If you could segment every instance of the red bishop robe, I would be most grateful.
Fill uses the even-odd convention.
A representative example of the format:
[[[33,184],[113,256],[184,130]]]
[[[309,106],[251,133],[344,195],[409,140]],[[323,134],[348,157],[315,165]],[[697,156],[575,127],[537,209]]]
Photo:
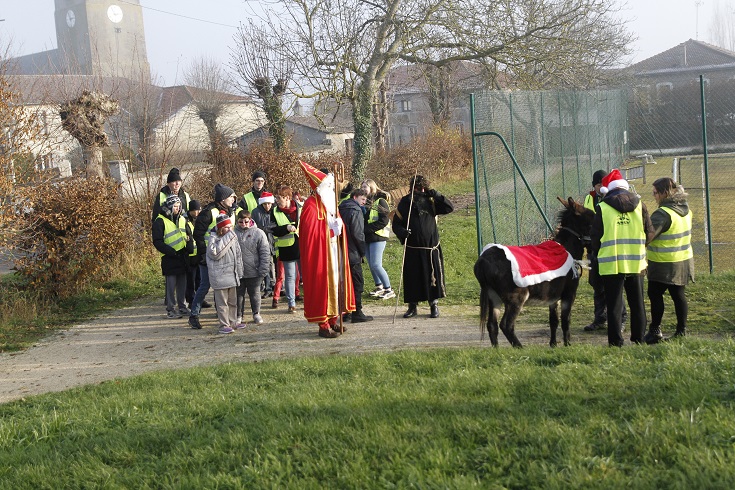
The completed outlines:
[[[337,264],[330,250],[330,239],[333,235],[329,227],[326,210],[317,194],[308,197],[303,206],[299,224],[299,240],[302,282],[304,287],[304,315],[308,322],[323,323],[344,313],[355,311],[354,289],[350,270],[347,264],[347,246],[346,237],[343,232],[337,239],[339,259]],[[338,287],[335,277],[342,278],[342,287],[343,301],[339,302]]]

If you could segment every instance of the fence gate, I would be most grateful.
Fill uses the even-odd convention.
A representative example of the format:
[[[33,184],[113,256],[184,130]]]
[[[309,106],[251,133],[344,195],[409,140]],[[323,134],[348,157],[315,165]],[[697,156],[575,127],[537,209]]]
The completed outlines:
[[[627,94],[624,90],[592,91],[533,91],[511,92],[489,91],[471,95],[471,107],[477,222],[478,253],[486,243],[501,243],[509,245],[522,245],[539,242],[549,237],[556,225],[556,214],[562,208],[556,197],[581,199],[591,188],[591,177],[596,169],[610,170],[621,165],[627,152]]]

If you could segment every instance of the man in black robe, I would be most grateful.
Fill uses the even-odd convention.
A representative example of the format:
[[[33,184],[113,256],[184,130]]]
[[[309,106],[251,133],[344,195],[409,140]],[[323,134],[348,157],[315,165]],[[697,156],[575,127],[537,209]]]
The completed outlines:
[[[436,190],[430,188],[429,182],[422,176],[411,177],[409,185],[413,192],[403,197],[398,204],[392,222],[392,230],[406,248],[403,270],[404,302],[409,304],[407,312],[403,316],[409,318],[417,315],[417,304],[421,301],[428,301],[431,309],[430,318],[439,317],[438,299],[446,296],[443,259],[436,219],[438,215],[448,214],[454,210],[453,204]]]

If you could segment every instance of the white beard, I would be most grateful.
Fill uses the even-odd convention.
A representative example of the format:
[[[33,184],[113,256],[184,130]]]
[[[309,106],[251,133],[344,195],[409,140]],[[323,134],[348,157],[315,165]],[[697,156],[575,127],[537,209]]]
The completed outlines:
[[[326,178],[317,186],[316,190],[322,201],[328,214],[333,217],[336,216],[337,209],[336,208],[336,196],[334,188],[333,174],[328,174]]]

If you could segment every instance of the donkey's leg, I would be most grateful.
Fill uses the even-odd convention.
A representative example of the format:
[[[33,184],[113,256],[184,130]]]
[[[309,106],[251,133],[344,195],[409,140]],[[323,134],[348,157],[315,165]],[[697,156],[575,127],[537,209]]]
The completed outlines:
[[[550,336],[550,347],[557,347],[557,331],[559,323],[559,317],[558,313],[560,301],[557,301],[549,306],[549,314]]]
[[[571,345],[570,323],[571,317],[571,310],[576,298],[576,294],[578,283],[578,279],[575,284],[569,286],[569,290],[564,292],[561,302],[561,325],[564,345],[567,346]]]
[[[500,305],[502,304],[502,300],[494,290],[490,289],[488,291],[488,298],[490,305],[490,313],[487,325],[488,333],[493,347],[498,347],[498,327],[499,329],[498,321],[500,314]]]
[[[505,302],[505,311],[501,321],[500,328],[513,347],[521,348],[522,345],[515,334],[514,329],[516,320],[522,308],[522,304],[518,305],[510,302]]]

